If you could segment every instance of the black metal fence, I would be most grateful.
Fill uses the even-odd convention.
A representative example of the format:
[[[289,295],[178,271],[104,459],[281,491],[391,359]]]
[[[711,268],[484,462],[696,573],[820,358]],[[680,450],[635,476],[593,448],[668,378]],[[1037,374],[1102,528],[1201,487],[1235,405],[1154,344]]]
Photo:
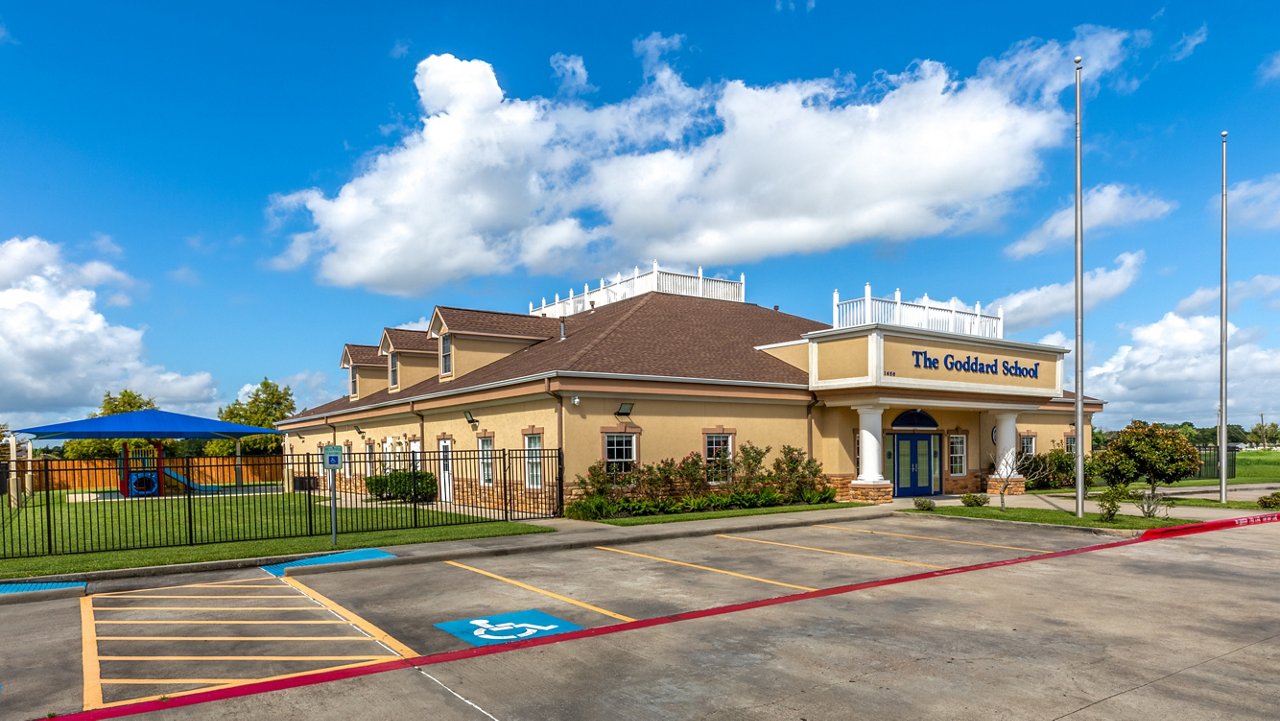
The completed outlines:
[[[1220,478],[1218,458],[1220,449],[1216,446],[1197,446],[1201,459],[1201,467],[1195,478],[1200,479],[1216,479]],[[1227,478],[1236,478],[1237,451],[1229,448],[1227,452]]]
[[[18,460],[0,502],[0,559],[310,536],[404,529],[559,516],[563,505],[562,455],[559,449],[495,450],[347,454],[340,469],[329,473],[318,454],[242,458],[190,458],[92,461]]]

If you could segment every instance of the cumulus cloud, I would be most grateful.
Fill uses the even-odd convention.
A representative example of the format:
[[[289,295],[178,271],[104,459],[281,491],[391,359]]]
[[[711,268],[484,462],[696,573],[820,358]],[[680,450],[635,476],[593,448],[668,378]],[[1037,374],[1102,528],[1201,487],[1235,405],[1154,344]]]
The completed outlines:
[[[123,248],[116,243],[110,235],[102,233],[97,233],[94,237],[92,243],[93,250],[102,255],[116,258],[123,257],[124,253]]]
[[[1170,51],[1170,59],[1175,62],[1184,60],[1192,55],[1198,46],[1207,41],[1208,33],[1207,24],[1202,24],[1197,30],[1190,34],[1183,34],[1179,41],[1174,44]]]
[[[1083,211],[1086,238],[1092,232],[1108,228],[1157,219],[1166,215],[1176,207],[1174,203],[1122,184],[1103,184],[1089,189],[1085,194]],[[1074,199],[1071,205],[1055,212],[1038,227],[1005,248],[1005,255],[1014,258],[1025,258],[1068,243],[1075,237]]]
[[[1005,213],[1012,195],[1038,181],[1044,151],[1064,143],[1069,123],[1058,96],[1073,80],[1062,54],[1088,53],[1094,74],[1112,72],[1127,55],[1127,32],[1082,26],[1070,42],[1028,40],[983,63],[972,77],[960,77],[939,62],[924,60],[860,86],[848,78],[801,79],[762,87],[737,80],[692,87],[666,61],[683,39],[653,34],[634,42],[645,82],[632,97],[592,107],[571,96],[555,99],[507,97],[489,63],[435,54],[419,63],[415,77],[422,113],[419,127],[373,160],[332,196],[314,187],[276,196],[268,210],[273,220],[290,225],[289,245],[272,262],[279,269],[313,264],[321,282],[409,297],[449,280],[502,273],[516,267],[539,271],[618,266],[646,258],[695,265],[739,262],[876,240],[902,240],[989,227]],[[562,79],[585,83],[588,74],[580,59],[561,56]]]
[[[1228,295],[1228,303],[1232,305],[1247,300],[1280,296],[1280,276],[1259,274],[1250,279],[1238,281],[1231,284]],[[1180,314],[1189,314],[1215,307],[1219,302],[1219,290],[1216,286],[1199,288],[1177,304],[1175,311]]]
[[[1219,318],[1215,316],[1186,316],[1170,311],[1156,322],[1134,328],[1129,343],[1122,346],[1101,364],[1087,369],[1085,393],[1109,400],[1106,416],[1119,419],[1112,425],[1120,425],[1132,418],[1165,422],[1193,421],[1198,424],[1216,424],[1219,370]],[[1280,404],[1280,387],[1273,382],[1280,373],[1280,349],[1263,347],[1233,325],[1228,324],[1229,352],[1228,423],[1237,418],[1256,418],[1259,412],[1270,411]]]
[[[555,74],[560,80],[560,92],[565,95],[577,95],[594,91],[594,87],[589,84],[588,75],[583,58],[581,56],[556,53],[550,58],[550,64]]]
[[[1231,187],[1228,194],[1228,206],[1232,224],[1263,230],[1273,230],[1280,229],[1280,173],[1266,176],[1258,180],[1245,180]],[[1216,197],[1209,202],[1215,208],[1220,206],[1220,199]]]
[[[60,246],[37,237],[15,238],[0,243],[0,312],[6,320],[0,329],[0,408],[43,420],[60,418],[67,414],[83,417],[83,411],[97,406],[105,392],[127,387],[154,398],[164,407],[176,410],[210,407],[216,390],[210,373],[180,374],[144,361],[143,330],[110,323],[96,308],[98,287],[131,283],[128,276],[106,263],[95,261],[79,265],[66,261]]]
[[[1259,78],[1263,82],[1269,82],[1280,78],[1280,51],[1277,51],[1266,58],[1258,69]]]
[[[1041,326],[1056,317],[1067,314],[1074,314],[1075,304],[1074,281],[1047,285],[1017,292],[997,299],[990,304],[988,308],[1003,308],[1005,313],[1005,327],[1008,332]],[[1140,251],[1120,254],[1115,260],[1115,267],[1111,269],[1098,268],[1084,273],[1084,299],[1086,311],[1125,292],[1139,277],[1145,254]]]

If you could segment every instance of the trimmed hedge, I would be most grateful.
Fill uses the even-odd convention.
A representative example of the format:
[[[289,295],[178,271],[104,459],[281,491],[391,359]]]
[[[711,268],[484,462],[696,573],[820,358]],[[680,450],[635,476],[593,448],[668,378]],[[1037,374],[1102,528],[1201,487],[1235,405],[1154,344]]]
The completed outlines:
[[[436,500],[438,491],[436,477],[430,471],[405,471],[401,470],[388,473],[384,475],[369,476],[364,479],[366,490],[370,495],[382,500],[395,500],[412,503],[430,503]]]

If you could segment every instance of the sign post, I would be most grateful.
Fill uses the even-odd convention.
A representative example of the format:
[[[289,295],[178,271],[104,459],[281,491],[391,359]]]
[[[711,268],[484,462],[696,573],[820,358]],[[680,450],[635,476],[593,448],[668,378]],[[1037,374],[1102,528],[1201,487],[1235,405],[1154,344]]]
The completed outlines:
[[[331,499],[330,517],[331,525],[331,539],[332,545],[337,546],[337,506],[336,473],[342,464],[343,447],[338,445],[326,445],[323,449],[323,468],[327,470]]]

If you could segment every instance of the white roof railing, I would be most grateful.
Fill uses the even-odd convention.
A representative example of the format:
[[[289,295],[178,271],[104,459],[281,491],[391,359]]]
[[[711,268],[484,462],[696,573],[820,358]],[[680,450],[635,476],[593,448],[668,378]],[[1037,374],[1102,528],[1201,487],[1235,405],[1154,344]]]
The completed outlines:
[[[612,280],[601,278],[597,288],[585,283],[579,295],[571,288],[564,299],[558,293],[550,303],[544,296],[539,307],[529,302],[529,314],[535,316],[562,317],[586,311],[603,305],[650,292],[659,292],[711,299],[739,302],[745,302],[745,274],[740,275],[739,281],[705,277],[702,267],[698,267],[696,275],[661,269],[655,259],[650,270],[641,273],[637,265],[629,277],[617,272]]]
[[[901,291],[896,289],[893,298],[876,298],[871,296],[871,285],[866,283],[863,297],[841,301],[838,290],[833,291],[833,328],[843,328],[874,324],[894,325],[998,339],[1003,338],[1004,323],[1003,308],[997,309],[996,315],[983,314],[980,302],[973,311],[958,309],[954,299],[945,303],[929,300],[927,293],[919,303],[901,301]]]

